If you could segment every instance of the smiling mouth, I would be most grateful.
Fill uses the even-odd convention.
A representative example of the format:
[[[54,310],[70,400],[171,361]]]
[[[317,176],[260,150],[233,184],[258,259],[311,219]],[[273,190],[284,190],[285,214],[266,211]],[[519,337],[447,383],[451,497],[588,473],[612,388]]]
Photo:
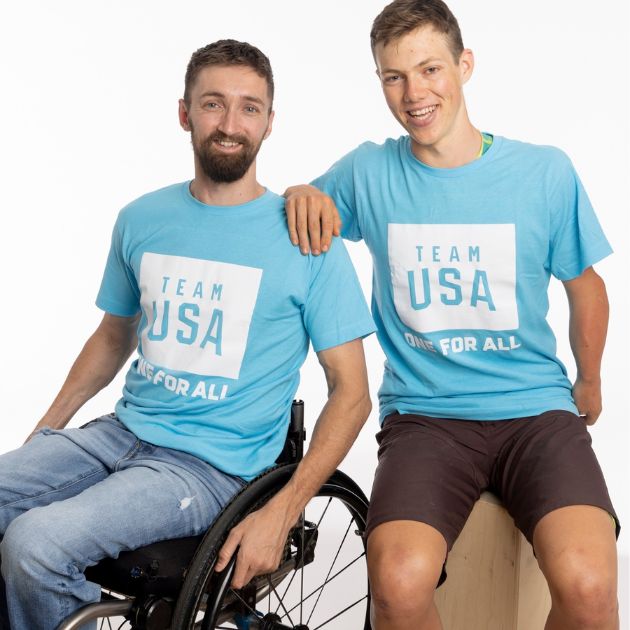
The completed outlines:
[[[215,140],[215,144],[217,144],[222,147],[227,148],[233,148],[241,145],[241,143],[232,141],[224,140]]]
[[[431,114],[436,111],[439,105],[432,105],[420,109],[410,110],[406,111],[408,115],[413,118],[420,121],[428,119]]]

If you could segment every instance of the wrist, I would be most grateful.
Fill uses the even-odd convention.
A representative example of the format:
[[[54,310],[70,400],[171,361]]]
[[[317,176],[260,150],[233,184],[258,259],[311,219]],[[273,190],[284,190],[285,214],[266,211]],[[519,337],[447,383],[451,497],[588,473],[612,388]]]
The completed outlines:
[[[284,519],[284,525],[287,531],[294,526],[303,510],[304,506],[289,488],[286,486],[267,503],[268,508],[275,512],[283,515]]]
[[[576,382],[580,382],[581,384],[593,386],[597,386],[601,385],[601,378],[599,373],[595,374],[583,374],[578,372]]]

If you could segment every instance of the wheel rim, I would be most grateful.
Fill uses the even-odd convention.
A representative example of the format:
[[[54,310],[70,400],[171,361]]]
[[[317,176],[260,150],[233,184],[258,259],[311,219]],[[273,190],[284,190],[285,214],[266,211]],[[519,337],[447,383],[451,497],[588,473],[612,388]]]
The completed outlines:
[[[295,627],[300,630],[327,630],[369,627],[369,594],[363,537],[365,505],[360,497],[343,487],[327,484],[308,504],[302,518],[291,533],[279,570],[270,575],[257,577],[244,589],[235,592],[229,585],[234,567],[234,558],[222,573],[216,574],[210,572],[196,606],[189,627],[199,630],[221,629],[230,630],[282,630]]]

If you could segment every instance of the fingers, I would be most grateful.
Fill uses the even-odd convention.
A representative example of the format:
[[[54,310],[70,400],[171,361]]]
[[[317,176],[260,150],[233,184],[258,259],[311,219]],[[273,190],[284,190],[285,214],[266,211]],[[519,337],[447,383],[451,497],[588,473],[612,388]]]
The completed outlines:
[[[341,221],[336,207],[330,198],[327,204],[322,210],[321,217],[321,248],[324,253],[330,248],[333,236],[339,236],[341,232]]]
[[[589,411],[586,415],[586,421],[587,425],[591,426],[595,424],[599,417],[601,412],[601,410],[599,411]]]
[[[304,254],[308,254],[310,250],[310,246],[308,226],[308,200],[302,197],[296,200],[296,227],[300,250]]]
[[[333,232],[334,236],[340,236],[341,234],[342,222],[339,215],[337,210],[335,206],[334,211],[333,228]]]
[[[290,187],[285,193],[287,199],[285,205],[290,240],[295,245],[299,245],[300,251],[304,254],[311,252],[315,256],[329,250],[332,240],[332,236],[340,236],[342,223],[335,205],[331,198],[313,187],[309,186]]]
[[[254,570],[250,563],[243,557],[245,555],[240,551],[239,551],[234,572],[231,583],[231,586],[236,589],[244,587],[254,576]]]
[[[215,566],[215,571],[222,571],[226,566],[240,543],[241,536],[237,528],[233,528],[219,552],[217,562]]]
[[[280,555],[274,550],[268,549],[266,553],[262,550],[252,548],[248,550],[247,545],[243,545],[238,552],[234,573],[232,577],[231,586],[236,589],[244,587],[247,584],[256,576],[272,572],[278,567],[280,560]]]
[[[572,392],[575,404],[578,410],[578,414],[582,417],[587,425],[590,426],[596,423],[602,411],[602,400],[601,389],[599,383],[591,384],[583,382],[578,378],[575,383]]]
[[[322,224],[321,223],[323,216],[319,207],[314,207],[312,199],[307,199],[307,220],[308,234],[310,238],[310,246],[311,252],[315,255],[319,255],[321,251]]]
[[[594,425],[598,419],[601,413],[601,408],[584,408],[578,407],[578,414],[580,418],[582,418],[587,425],[590,426]]]
[[[294,199],[288,199],[285,204],[285,209],[290,241],[295,246],[299,245],[299,241],[296,224],[297,224],[297,212],[296,203]]]
[[[289,237],[293,245],[299,246],[300,250],[302,254],[308,254],[311,248],[311,244],[309,238],[309,195],[304,193],[298,194],[302,187],[288,188],[285,194],[287,197],[285,204],[285,208]],[[318,230],[314,237],[319,239]],[[317,240],[318,245],[319,247],[319,240]]]
[[[232,529],[225,542],[219,551],[215,571],[219,572],[225,569],[233,555],[237,552],[236,561],[230,585],[234,588],[241,588],[251,581],[254,576],[270,572],[276,569],[280,561],[282,551],[286,537],[275,535],[267,536],[264,531],[252,526],[253,515],[249,515],[246,519]]]

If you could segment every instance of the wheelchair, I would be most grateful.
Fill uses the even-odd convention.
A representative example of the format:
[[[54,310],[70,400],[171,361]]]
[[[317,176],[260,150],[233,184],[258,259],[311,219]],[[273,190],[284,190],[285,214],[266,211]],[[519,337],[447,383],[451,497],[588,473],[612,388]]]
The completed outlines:
[[[218,553],[230,530],[248,514],[260,507],[287,483],[302,457],[305,437],[302,401],[294,401],[286,442],[275,466],[250,482],[226,506],[204,535],[158,542],[136,550],[121,553],[117,559],[107,558],[86,570],[86,578],[101,585],[102,599],[77,611],[58,626],[57,630],[78,630],[87,623],[100,620],[98,628],[141,630],[283,630],[293,628],[300,630],[339,630],[370,629],[369,612],[370,597],[366,565],[364,536],[368,502],[360,487],[342,471],[336,470],[309,503],[287,538],[279,567],[272,573],[258,576],[240,590],[230,586],[237,554],[222,572],[213,571]]]

